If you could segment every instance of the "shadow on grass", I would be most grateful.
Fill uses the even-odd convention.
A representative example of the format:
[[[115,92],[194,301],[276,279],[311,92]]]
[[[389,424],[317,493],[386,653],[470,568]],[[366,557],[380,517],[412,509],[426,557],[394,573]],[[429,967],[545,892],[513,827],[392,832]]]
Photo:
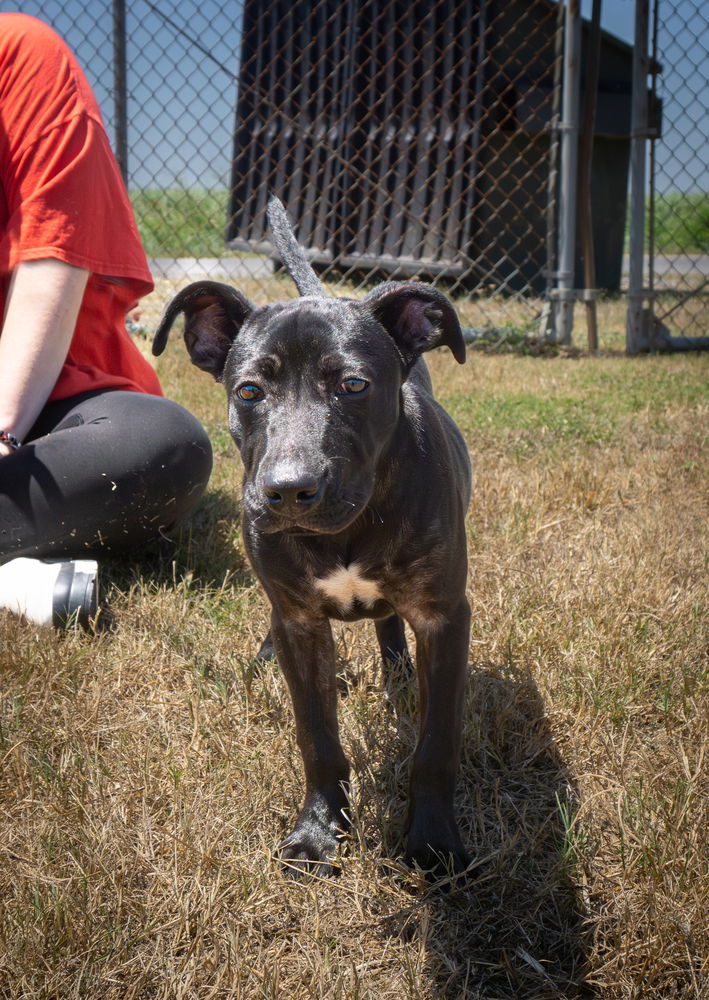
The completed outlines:
[[[417,941],[424,952],[423,964],[431,996],[454,1000],[465,997],[504,1000],[592,997],[594,992],[583,984],[585,959],[582,900],[575,884],[577,832],[573,824],[576,790],[545,715],[543,702],[532,676],[513,667],[487,663],[472,665],[457,808],[462,835],[477,865],[469,887],[447,893],[426,892],[411,908],[386,918],[381,929],[388,935]],[[397,781],[389,764],[380,777],[392,787]]]
[[[111,583],[121,590],[127,590],[138,578],[153,586],[168,586],[188,577],[194,586],[208,589],[222,586],[227,575],[237,585],[252,585],[254,577],[237,543],[240,538],[240,502],[237,494],[224,490],[208,489],[198,506],[170,536],[162,537],[146,544],[143,548],[105,560],[105,568]]]

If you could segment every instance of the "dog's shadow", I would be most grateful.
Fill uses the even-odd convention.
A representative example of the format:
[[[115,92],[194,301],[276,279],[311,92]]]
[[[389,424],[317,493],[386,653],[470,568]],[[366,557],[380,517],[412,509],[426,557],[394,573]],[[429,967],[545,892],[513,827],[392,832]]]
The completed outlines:
[[[432,994],[448,1000],[464,997],[541,998],[590,997],[593,992],[583,985],[585,958],[583,901],[574,881],[580,833],[574,823],[576,789],[545,714],[543,701],[531,675],[510,665],[478,663],[471,666],[457,811],[462,836],[476,863],[468,886],[447,892],[422,890],[412,905],[382,921],[382,933],[416,940],[423,946],[425,971]],[[380,772],[375,779],[389,791],[390,816],[384,818],[385,839],[395,843],[403,812],[403,755],[411,750],[411,745],[395,747],[393,734],[389,747],[380,747]],[[399,713],[399,734],[407,744],[415,734],[407,713]]]
[[[417,941],[429,994],[448,1000],[470,997],[492,997],[537,1000],[593,996],[592,990],[583,984],[585,964],[584,907],[575,869],[581,832],[573,823],[577,790],[545,713],[543,700],[531,675],[513,665],[477,662],[470,666],[461,770],[456,804],[461,834],[476,863],[469,884],[447,892],[426,890],[422,881],[411,897],[411,904],[388,914],[380,922],[381,937]],[[109,570],[112,584],[128,590],[138,577],[150,585],[172,587],[176,576],[188,575],[196,587],[219,587],[227,575],[237,585],[251,586],[255,580],[235,541],[239,522],[239,499],[232,493],[212,489],[174,537],[154,543],[127,559],[116,560]],[[352,759],[362,784],[358,810],[382,809],[372,825],[384,834],[384,857],[393,858],[399,853],[406,808],[408,762],[416,737],[416,685],[402,663],[400,677],[388,678],[387,695],[393,709],[371,718],[371,729],[360,731]],[[347,678],[347,659],[343,660],[342,695],[365,676]],[[389,865],[382,877],[392,877]]]

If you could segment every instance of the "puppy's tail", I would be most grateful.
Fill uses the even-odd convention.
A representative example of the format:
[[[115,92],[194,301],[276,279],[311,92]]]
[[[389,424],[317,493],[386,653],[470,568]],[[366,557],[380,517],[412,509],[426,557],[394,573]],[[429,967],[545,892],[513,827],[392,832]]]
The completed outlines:
[[[283,204],[275,195],[270,195],[267,205],[267,216],[273,239],[274,246],[291,278],[294,282],[301,296],[327,297],[327,294],[297,241],[293,232]]]

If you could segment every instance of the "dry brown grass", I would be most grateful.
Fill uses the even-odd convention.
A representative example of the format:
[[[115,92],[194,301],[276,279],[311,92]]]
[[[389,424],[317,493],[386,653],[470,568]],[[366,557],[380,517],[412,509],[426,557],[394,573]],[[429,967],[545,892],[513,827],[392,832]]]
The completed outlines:
[[[594,996],[608,1000],[702,997],[707,981],[707,606],[707,358],[531,358],[475,354],[462,370],[443,354],[431,359],[440,394],[464,428],[476,465],[476,491],[469,521],[473,629],[464,755],[459,798],[463,834],[480,866],[469,891],[440,894],[398,865],[409,758],[414,742],[415,696],[403,687],[395,711],[384,711],[371,625],[339,628],[343,737],[354,764],[353,831],[339,879],[301,885],[285,880],[272,853],[299,805],[302,783],[286,689],[276,667],[255,671],[252,658],[266,626],[267,607],[244,562],[236,516],[239,472],[224,426],[222,391],[189,367],[176,342],[159,366],[168,391],[200,415],[214,438],[217,466],[206,500],[174,544],[166,541],[128,562],[104,566],[115,629],[96,636],[59,636],[0,617],[0,995],[9,998],[377,998],[541,998]]]

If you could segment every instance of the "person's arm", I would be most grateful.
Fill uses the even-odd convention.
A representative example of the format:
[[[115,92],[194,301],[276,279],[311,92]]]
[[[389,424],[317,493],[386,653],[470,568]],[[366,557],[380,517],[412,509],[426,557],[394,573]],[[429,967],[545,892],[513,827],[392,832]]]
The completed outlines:
[[[51,258],[21,262],[12,274],[0,339],[0,429],[10,432],[21,441],[30,430],[52,391],[68,353],[87,281],[90,272]],[[10,446],[0,442],[0,458],[12,452]]]

